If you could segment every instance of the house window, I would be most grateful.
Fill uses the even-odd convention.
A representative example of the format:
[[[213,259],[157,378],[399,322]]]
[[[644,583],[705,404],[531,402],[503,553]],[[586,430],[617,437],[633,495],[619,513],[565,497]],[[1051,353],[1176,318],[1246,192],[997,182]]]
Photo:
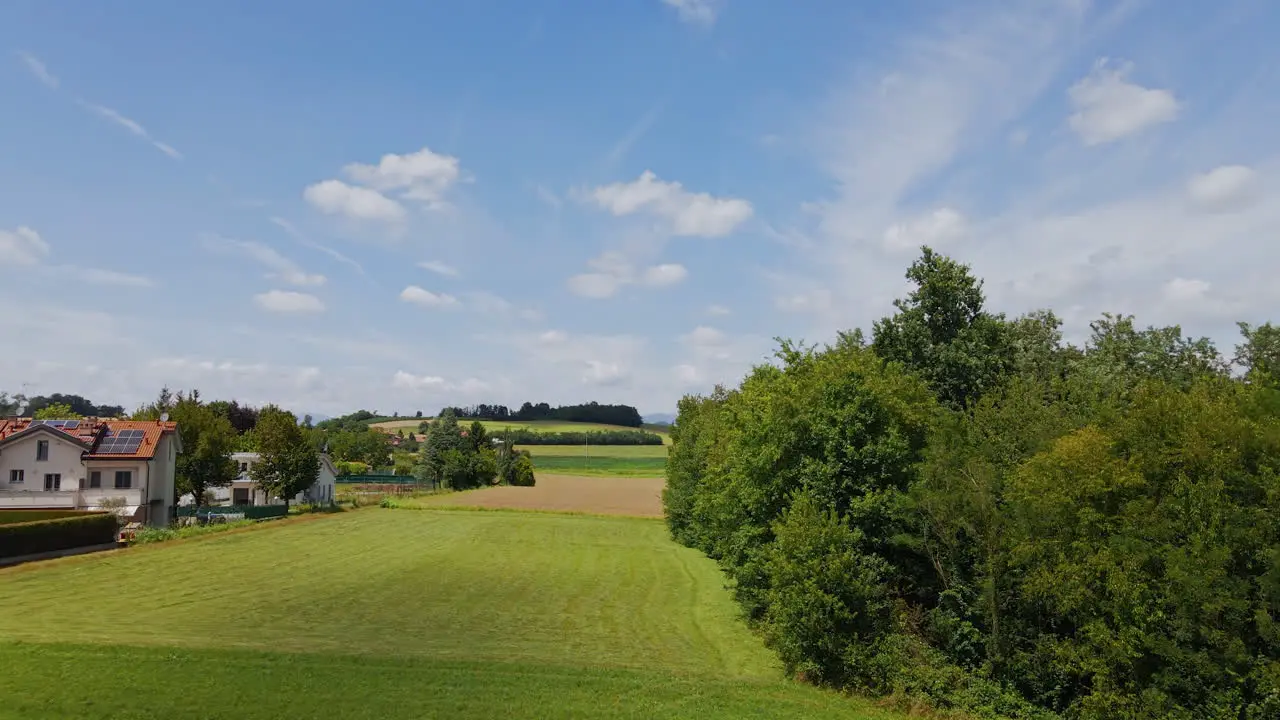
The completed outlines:
[[[128,489],[132,487],[132,471],[116,471],[115,476],[114,487],[117,489]]]
[[[24,475],[25,471],[21,469],[13,469],[10,473],[9,482],[12,484],[20,484],[24,483]]]
[[[44,489],[47,491],[57,491],[61,489],[61,475],[58,473],[46,473],[44,476]]]
[[[241,463],[240,464],[240,472],[243,473],[248,471],[248,464],[247,462],[243,462]]]
[[[101,488],[101,471],[91,471],[89,474],[89,488]]]
[[[37,454],[36,461],[47,461],[49,453],[49,442],[45,440],[39,440],[37,443]]]
[[[238,506],[249,505],[249,490],[246,488],[233,488],[233,504]]]

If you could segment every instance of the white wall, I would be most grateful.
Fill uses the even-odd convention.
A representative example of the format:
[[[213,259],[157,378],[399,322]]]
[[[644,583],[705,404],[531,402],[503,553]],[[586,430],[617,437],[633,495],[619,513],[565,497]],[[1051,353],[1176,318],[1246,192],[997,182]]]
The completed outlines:
[[[83,447],[68,439],[59,438],[56,433],[35,432],[0,449],[0,495],[15,492],[44,492],[44,474],[49,473],[61,473],[61,491],[77,491],[81,478],[87,478],[81,459]],[[37,461],[37,441],[48,441],[49,452],[47,461]],[[10,485],[9,480],[12,469],[21,469],[25,471],[25,482],[19,485]]]

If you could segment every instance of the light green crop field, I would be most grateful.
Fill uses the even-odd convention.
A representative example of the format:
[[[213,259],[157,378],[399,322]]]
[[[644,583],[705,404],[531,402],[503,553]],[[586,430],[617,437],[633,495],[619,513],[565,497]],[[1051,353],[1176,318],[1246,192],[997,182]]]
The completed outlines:
[[[561,445],[521,445],[520,449],[529,451],[533,458],[535,470],[549,473],[598,477],[665,477],[667,446],[583,446]]]
[[[373,509],[0,570],[0,718],[280,718],[285,717],[394,718],[898,718],[869,704],[784,680],[773,657],[742,624],[715,563],[668,540],[662,521],[530,513]]]
[[[537,432],[579,432],[602,431],[636,430],[641,428],[636,428],[602,424],[553,421],[497,421],[481,420],[481,424],[489,431],[501,430],[506,428],[515,429],[525,429]],[[424,419],[429,420],[431,418],[407,418],[409,419],[394,420],[372,423],[370,427],[393,433],[401,429],[416,429]],[[665,444],[670,444],[669,433],[659,432]],[[459,420],[461,424],[468,425],[473,421]]]

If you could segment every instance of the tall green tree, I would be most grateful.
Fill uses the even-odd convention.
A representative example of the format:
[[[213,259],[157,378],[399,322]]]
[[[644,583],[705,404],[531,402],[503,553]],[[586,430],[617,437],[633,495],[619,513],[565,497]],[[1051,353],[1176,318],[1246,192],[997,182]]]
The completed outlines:
[[[237,437],[235,430],[227,418],[200,401],[198,397],[184,398],[176,403],[171,412],[171,420],[177,423],[177,428],[182,440],[183,452],[177,455],[176,476],[178,494],[191,493],[199,505],[210,488],[228,486],[237,476],[236,464],[231,458]]]
[[[941,401],[953,408],[965,408],[983,394],[998,386],[1014,363],[1014,351],[1004,317],[985,312],[982,282],[971,275],[969,267],[938,253],[924,246],[921,255],[908,269],[906,276],[916,287],[906,298],[894,301],[898,312],[875,323],[872,347],[882,359],[899,362],[923,378]]]
[[[26,407],[27,398],[21,394],[10,394],[0,390],[0,417],[4,417],[16,415],[20,412],[20,408]]]
[[[77,419],[83,417],[74,412],[69,404],[52,404],[37,410],[33,415],[33,419],[38,420]]]
[[[270,495],[283,499],[287,507],[289,499],[313,485],[319,474],[320,464],[318,451],[314,448],[292,413],[273,406],[262,408],[254,433],[260,459],[251,468],[251,477],[259,487]]]
[[[1241,321],[1238,325],[1243,337],[1244,342],[1236,346],[1235,363],[1243,369],[1249,382],[1259,385],[1280,390],[1280,328],[1269,322],[1255,327]]]

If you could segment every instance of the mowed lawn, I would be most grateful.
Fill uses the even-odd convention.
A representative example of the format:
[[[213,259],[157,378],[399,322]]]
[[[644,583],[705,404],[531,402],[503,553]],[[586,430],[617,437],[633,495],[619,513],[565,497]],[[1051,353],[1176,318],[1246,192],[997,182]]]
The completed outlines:
[[[536,470],[550,473],[606,477],[664,477],[668,448],[664,446],[606,446],[600,445],[584,446],[562,445],[521,445],[518,449],[527,450],[532,455]]]
[[[0,717],[132,718],[431,717],[642,718],[893,718],[865,703],[784,680],[773,657],[742,624],[713,562],[670,541],[660,520],[497,512],[370,509],[195,539],[0,570]]]

